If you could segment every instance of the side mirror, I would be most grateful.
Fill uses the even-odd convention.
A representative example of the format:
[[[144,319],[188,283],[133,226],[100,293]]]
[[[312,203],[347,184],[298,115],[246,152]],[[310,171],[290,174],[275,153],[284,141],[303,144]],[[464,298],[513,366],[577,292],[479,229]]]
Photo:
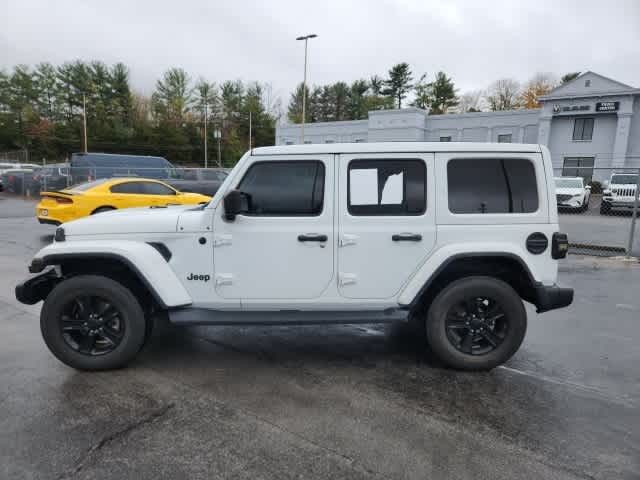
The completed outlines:
[[[230,221],[234,221],[237,215],[249,211],[249,198],[247,194],[237,190],[231,190],[224,198],[225,218]]]

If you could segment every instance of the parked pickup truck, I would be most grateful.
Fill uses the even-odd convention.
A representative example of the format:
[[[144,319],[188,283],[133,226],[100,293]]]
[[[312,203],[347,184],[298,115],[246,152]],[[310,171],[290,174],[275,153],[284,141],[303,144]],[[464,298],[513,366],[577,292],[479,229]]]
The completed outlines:
[[[177,190],[185,192],[198,193],[210,196],[214,195],[227,177],[228,173],[225,169],[191,169],[177,170],[177,178],[172,178],[165,181]]]

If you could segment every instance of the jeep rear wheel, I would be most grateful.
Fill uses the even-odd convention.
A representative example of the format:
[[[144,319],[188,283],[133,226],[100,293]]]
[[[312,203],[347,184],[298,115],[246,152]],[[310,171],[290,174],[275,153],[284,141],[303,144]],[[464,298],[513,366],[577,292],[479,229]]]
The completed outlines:
[[[488,370],[505,362],[517,351],[523,341],[526,330],[526,312],[522,301],[517,293],[507,283],[492,277],[475,276],[461,279],[453,282],[441,291],[434,300],[428,312],[426,322],[427,337],[430,346],[438,358],[451,367],[464,370]]]
[[[60,282],[46,298],[41,313],[41,329],[44,340],[52,353],[63,363],[80,370],[103,370],[123,367],[134,358],[144,343],[146,328],[145,316],[139,303],[131,292],[121,284],[109,278],[91,275],[80,275]]]

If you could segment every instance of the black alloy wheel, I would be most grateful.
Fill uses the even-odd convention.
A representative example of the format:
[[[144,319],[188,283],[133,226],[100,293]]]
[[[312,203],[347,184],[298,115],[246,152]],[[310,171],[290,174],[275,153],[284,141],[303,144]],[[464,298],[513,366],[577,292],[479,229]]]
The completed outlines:
[[[67,345],[75,351],[88,356],[99,356],[113,351],[121,342],[125,333],[125,324],[121,312],[109,301],[101,297],[88,295],[75,298],[67,303],[63,308],[59,324],[63,338]]]
[[[500,346],[508,333],[508,320],[502,307],[496,300],[486,297],[470,297],[456,304],[448,311],[445,323],[447,339],[460,352],[471,355],[485,355]]]

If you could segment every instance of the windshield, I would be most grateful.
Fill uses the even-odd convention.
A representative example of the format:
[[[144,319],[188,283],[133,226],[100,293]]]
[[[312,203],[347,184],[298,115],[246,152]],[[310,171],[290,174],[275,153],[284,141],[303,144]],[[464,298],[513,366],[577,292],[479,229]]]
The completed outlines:
[[[636,184],[637,180],[637,175],[635,174],[617,174],[612,176],[610,184]]]
[[[582,188],[583,186],[582,179],[566,178],[556,178],[555,180],[556,188]]]
[[[102,184],[109,180],[110,179],[104,178],[106,179],[100,179],[89,182],[78,184],[71,187],[66,190],[70,190],[68,191],[82,192],[86,191]]]

